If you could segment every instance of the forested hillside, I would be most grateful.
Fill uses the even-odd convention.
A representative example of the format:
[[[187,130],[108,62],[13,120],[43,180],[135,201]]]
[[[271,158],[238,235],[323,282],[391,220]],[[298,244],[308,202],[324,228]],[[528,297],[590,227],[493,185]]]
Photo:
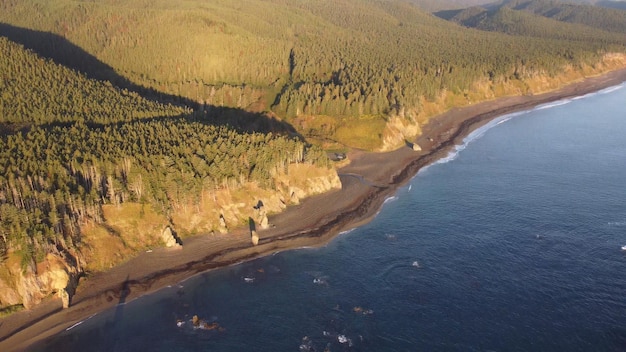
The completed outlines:
[[[149,101],[124,89],[115,88],[109,83],[91,80],[80,74],[43,58],[0,36],[0,132],[0,258],[5,259],[8,254],[19,257],[23,268],[33,270],[49,254],[55,254],[77,263],[84,260],[83,251],[95,249],[85,247],[84,226],[89,223],[107,224],[102,206],[109,205],[142,204],[165,218],[172,217],[173,210],[183,206],[198,205],[204,192],[229,187],[235,189],[251,181],[266,189],[277,189],[272,176],[286,171],[290,163],[308,163],[325,167],[329,163],[320,148],[306,146],[302,141],[286,136],[257,133],[240,133],[230,127],[222,125],[205,113]],[[250,202],[258,200],[251,196]]]
[[[295,1],[291,0],[248,0],[235,2],[199,0],[146,2],[135,0],[125,2],[123,7],[116,1],[104,0],[81,2],[61,0],[47,2],[27,1],[2,1],[0,11],[0,33],[34,50],[93,76],[111,80],[114,84],[136,90],[142,87],[154,93],[165,94],[173,102],[196,102],[208,108],[226,106],[253,111],[271,111],[290,122],[304,137],[338,141],[346,145],[374,149],[381,144],[388,117],[396,115],[410,123],[423,122],[431,112],[429,103],[457,105],[459,101],[475,101],[484,97],[474,96],[473,84],[484,79],[496,84],[513,77],[524,87],[525,79],[542,75],[549,77],[562,72],[563,67],[595,66],[607,52],[624,52],[626,40],[624,36],[565,23],[506,13],[488,25],[493,29],[514,35],[468,29],[436,17],[409,3],[390,0]],[[373,137],[361,140],[355,131]],[[95,61],[100,65],[85,65],[80,63]],[[617,19],[616,10],[606,10]],[[440,102],[444,92],[449,102]]]
[[[385,150],[395,148],[416,136],[428,118],[450,108],[509,94],[535,94],[565,82],[622,65],[626,46],[624,11],[549,1],[516,0],[435,15],[424,9],[435,4],[427,0],[410,2],[394,0],[179,0],[91,0],[0,0],[0,255],[6,265],[0,267],[0,305],[18,301],[4,292],[18,292],[15,275],[38,273],[39,264],[53,256],[76,269],[72,273],[105,269],[135,252],[160,241],[158,237],[147,238],[144,232],[158,232],[170,224],[185,234],[225,229],[225,223],[243,224],[259,194],[266,196],[269,211],[278,210],[300,197],[338,187],[338,178],[321,147]],[[439,9],[484,3],[478,0],[441,1]],[[320,187],[309,181],[318,176]]]

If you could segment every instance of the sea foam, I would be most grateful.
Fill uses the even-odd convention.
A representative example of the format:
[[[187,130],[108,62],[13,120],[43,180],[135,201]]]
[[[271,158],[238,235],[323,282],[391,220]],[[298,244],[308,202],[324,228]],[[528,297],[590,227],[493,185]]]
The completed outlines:
[[[565,105],[573,101],[573,99],[569,98],[571,99],[565,99],[543,104],[537,106],[533,109],[531,110],[542,110],[551,108],[559,106]],[[582,97],[577,97],[579,98],[583,97],[581,96]]]
[[[389,197],[388,197],[384,200],[383,204],[388,204],[386,203],[392,202],[398,199],[398,197],[396,196],[391,196]]]
[[[480,138],[485,135],[487,131],[515,117],[528,113],[528,111],[522,111],[503,115],[494,119],[490,121],[484,125],[476,129],[466,136],[463,140],[461,144],[457,145],[444,157],[439,159],[432,164],[426,166],[420,170],[420,172],[424,171],[430,166],[436,164],[443,164],[456,159],[459,153],[465,149],[470,143]]]
[[[619,85],[614,86],[606,88],[597,92],[596,94],[605,94],[613,92],[624,88],[625,86],[626,88],[626,82]]]
[[[92,318],[98,314],[96,313],[93,314],[87,318],[76,323],[65,329],[67,331],[68,331],[82,324],[86,321]]]
[[[515,117],[526,114],[533,111],[548,109],[568,104],[576,100],[584,99],[601,94],[607,94],[622,89],[626,86],[626,82],[622,83],[622,84],[606,88],[602,90],[571,98],[564,99],[544,104],[539,105],[531,109],[504,115],[501,116],[476,129],[463,139],[462,143],[456,146],[444,157],[439,159],[431,164],[424,166],[418,173],[418,174],[428,169],[431,165],[438,164],[443,164],[455,160],[459,153],[467,147],[472,142],[482,137],[489,130]]]

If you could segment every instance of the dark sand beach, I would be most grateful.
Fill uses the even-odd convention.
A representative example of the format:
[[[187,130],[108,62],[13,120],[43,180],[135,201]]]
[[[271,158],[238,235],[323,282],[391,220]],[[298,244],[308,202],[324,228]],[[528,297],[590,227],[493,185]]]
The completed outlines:
[[[548,93],[534,95],[507,97],[454,109],[431,119],[416,142],[423,148],[417,152],[408,147],[385,153],[373,153],[354,151],[347,154],[352,163],[338,170],[342,183],[342,189],[303,200],[299,205],[290,207],[282,213],[270,217],[271,228],[259,231],[260,240],[258,246],[252,246],[248,228],[241,228],[227,234],[204,235],[186,239],[182,249],[158,249],[141,254],[125,263],[108,271],[91,276],[81,281],[70,308],[62,309],[60,298],[51,298],[31,310],[19,312],[0,320],[0,351],[17,351],[26,349],[35,342],[55,334],[99,312],[116,305],[122,296],[127,301],[183,280],[202,272],[290,249],[324,245],[341,232],[353,228],[370,220],[380,208],[386,198],[391,196],[423,167],[444,156],[470,132],[496,117],[554,101],[594,92],[626,81],[626,68],[603,75],[586,79]]]

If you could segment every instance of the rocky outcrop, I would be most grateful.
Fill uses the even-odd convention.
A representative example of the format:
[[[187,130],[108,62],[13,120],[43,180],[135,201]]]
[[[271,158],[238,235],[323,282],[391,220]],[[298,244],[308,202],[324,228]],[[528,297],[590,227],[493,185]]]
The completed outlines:
[[[165,246],[169,248],[174,247],[181,247],[181,245],[172,230],[170,226],[169,226],[164,229],[162,233],[161,238],[165,245]]]
[[[256,213],[256,220],[259,225],[261,229],[265,229],[269,228],[269,221],[266,210],[264,204],[260,199],[257,203],[257,205],[253,207],[255,209]]]
[[[218,231],[223,234],[226,234],[228,231],[228,229],[225,218],[223,214],[224,213],[220,213],[219,220]]]
[[[307,177],[292,177],[287,182],[287,191],[290,203],[293,204],[299,204],[300,200],[306,197],[327,192],[334,189],[341,189],[341,182],[336,172],[335,171],[326,173],[322,172],[316,173],[311,170],[307,170],[307,165],[295,166],[290,167],[290,174],[297,175],[306,173]]]
[[[23,303],[26,309],[34,307],[46,297],[54,295],[67,307],[71,305],[71,299],[82,270],[98,271],[107,269],[140,251],[158,246],[181,248],[181,239],[176,232],[184,236],[205,233],[228,233],[232,227],[243,225],[247,219],[251,219],[254,226],[249,232],[252,245],[259,245],[262,230],[270,227],[269,216],[309,196],[341,188],[341,182],[335,170],[317,167],[306,163],[289,165],[288,172],[279,172],[273,175],[277,188],[265,189],[254,183],[246,184],[238,188],[229,188],[208,191],[203,195],[201,204],[177,208],[170,218],[157,214],[148,205],[126,203],[118,206],[103,206],[103,216],[107,226],[87,225],[83,227],[83,246],[79,255],[85,258],[82,266],[59,255],[48,255],[43,262],[30,266],[23,267],[19,256],[13,252],[0,264],[0,308]]]
[[[0,278],[0,306],[5,307],[20,304],[22,303],[22,298],[15,287],[16,282],[10,277],[4,277]]]
[[[3,274],[0,279],[0,306],[4,307],[19,304],[23,304],[26,309],[29,309],[40,303],[45,298],[54,294],[62,300],[64,309],[70,306],[72,293],[74,293],[79,274],[77,266],[56,255],[48,254],[45,259],[34,267],[29,265],[23,268],[16,256],[11,256],[4,262]]]
[[[394,150],[405,144],[405,141],[419,135],[421,131],[420,125],[412,119],[406,118],[402,116],[393,116],[388,118],[385,128],[383,132],[382,144],[379,151],[389,151]]]
[[[254,246],[258,245],[259,240],[259,236],[256,230],[252,230],[251,233],[251,242]]]

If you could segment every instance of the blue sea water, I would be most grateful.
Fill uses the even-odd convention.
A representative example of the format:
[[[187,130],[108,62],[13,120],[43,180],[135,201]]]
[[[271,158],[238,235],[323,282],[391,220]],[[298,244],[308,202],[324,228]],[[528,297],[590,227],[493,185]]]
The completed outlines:
[[[623,86],[503,117],[473,133],[456,152],[425,169],[390,199],[372,222],[338,237],[324,248],[289,251],[228,268],[202,274],[176,285],[101,313],[49,340],[34,349],[63,351],[331,351],[626,351],[626,251],[621,250],[626,240],[626,90]],[[189,321],[193,315],[218,324],[223,329],[194,330]],[[178,328],[177,319],[187,322]]]

